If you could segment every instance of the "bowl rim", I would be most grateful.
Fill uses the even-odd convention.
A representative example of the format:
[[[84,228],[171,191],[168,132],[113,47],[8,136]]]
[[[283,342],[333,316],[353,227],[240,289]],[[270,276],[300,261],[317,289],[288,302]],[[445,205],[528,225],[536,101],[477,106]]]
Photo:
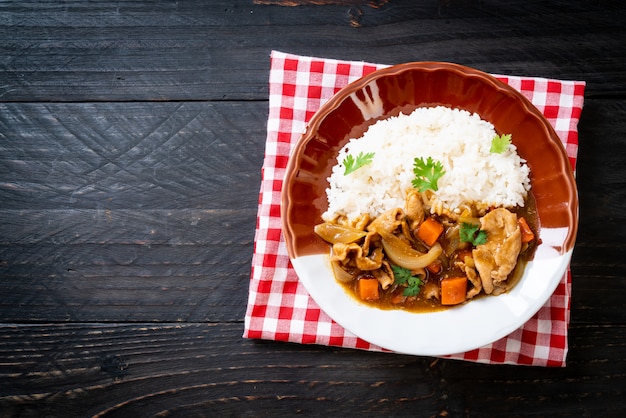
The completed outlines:
[[[543,113],[519,91],[489,74],[472,68],[452,63],[430,61],[418,62],[400,64],[377,70],[348,84],[322,105],[307,123],[306,128],[294,146],[287,163],[281,195],[281,219],[287,252],[299,279],[320,307],[338,324],[358,337],[386,349],[405,354],[438,356],[464,352],[495,342],[522,326],[545,305],[567,272],[577,234],[579,210],[577,188],[572,167],[564,145]],[[533,118],[532,123],[539,123],[537,131],[555,156],[549,172],[553,171],[564,185],[568,207],[558,216],[565,217],[567,222],[557,223],[557,229],[566,229],[568,233],[556,238],[557,244],[545,243],[538,246],[542,254],[537,261],[528,261],[536,266],[525,271],[524,276],[528,275],[529,281],[521,279],[510,292],[495,298],[488,298],[465,305],[435,312],[411,313],[401,310],[380,311],[376,308],[357,302],[326,272],[320,272],[320,265],[328,262],[328,244],[319,239],[320,245],[312,251],[299,249],[296,241],[302,239],[296,235],[306,223],[291,226],[289,218],[297,205],[289,196],[295,182],[299,181],[298,172],[305,155],[304,148],[316,138],[316,133],[326,117],[341,105],[350,95],[363,89],[379,78],[393,76],[410,70],[422,70],[427,72],[450,71],[465,77],[476,77],[496,90],[517,102],[520,110]],[[493,330],[487,333],[471,333],[476,330],[471,326],[464,327],[466,335],[462,338],[430,345],[414,339],[397,339],[397,334],[389,335],[389,326],[369,326],[364,328],[359,324],[363,318],[378,320],[381,314],[387,319],[399,317],[402,321],[411,321],[412,326],[425,332],[432,337],[437,336],[431,324],[450,323],[449,316],[455,316],[456,308],[463,309],[463,317],[475,318],[495,314],[502,322],[495,321]],[[549,225],[546,229],[540,225],[539,238],[549,240],[553,233],[561,234]],[[349,315],[343,310],[346,305],[342,301],[350,306]],[[385,111],[379,120],[389,117],[389,112]],[[548,280],[543,280],[543,274],[549,274]],[[364,125],[373,119],[364,118]],[[489,301],[488,308],[481,302]],[[455,107],[453,103],[446,103],[450,107]],[[533,181],[533,171],[531,167],[531,181]],[[484,120],[489,119],[477,112]],[[329,286],[332,281],[337,286]],[[529,151],[538,151],[532,147]]]
[[[546,137],[559,149],[558,156],[560,166],[566,168],[560,172],[568,177],[568,183],[572,189],[567,202],[568,206],[575,209],[569,212],[572,218],[569,223],[569,227],[562,250],[566,251],[573,248],[576,240],[578,230],[579,212],[578,192],[573,169],[569,161],[565,147],[553,127],[542,112],[526,97],[513,87],[498,79],[493,75],[474,68],[450,62],[428,61],[412,61],[389,66],[374,71],[346,85],[337,92],[318,109],[306,124],[305,130],[300,136],[291,151],[285,171],[281,193],[281,224],[289,257],[291,260],[299,255],[294,238],[296,234],[289,221],[289,215],[292,211],[292,202],[289,196],[289,186],[298,173],[297,168],[300,164],[302,155],[301,151],[315,137],[315,133],[328,115],[338,108],[351,94],[364,88],[375,80],[400,74],[407,71],[420,70],[426,72],[447,71],[459,74],[465,77],[479,78],[500,92],[513,98],[520,103],[526,112],[535,118],[546,132]]]

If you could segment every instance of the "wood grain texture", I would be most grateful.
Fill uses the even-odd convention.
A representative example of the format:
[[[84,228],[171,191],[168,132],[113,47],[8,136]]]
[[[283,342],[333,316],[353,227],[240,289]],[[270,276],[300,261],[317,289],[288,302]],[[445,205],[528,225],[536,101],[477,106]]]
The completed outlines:
[[[386,1],[98,1],[32,1],[0,1],[0,417],[271,416],[621,417],[626,409],[626,301],[626,240],[626,167],[622,161],[626,151],[626,3],[619,1],[390,0]],[[585,80],[587,85],[581,122],[577,174],[580,202],[580,227],[572,264],[573,292],[567,368],[557,369],[483,365],[458,361],[242,339],[267,122],[269,53],[273,49],[302,54],[394,64],[414,60],[454,61],[490,72]]]
[[[1,317],[6,321],[198,321],[241,320],[245,309],[245,291],[249,278],[267,114],[267,103],[255,102],[191,103],[69,104],[0,104],[0,252]],[[24,307],[14,312],[10,306]]]
[[[22,104],[0,103],[0,200],[3,209],[85,209],[110,210],[118,208],[149,209],[175,209],[184,208],[213,209],[256,208],[265,139],[265,122],[267,118],[267,102],[195,102],[187,103],[157,102],[153,103]]]
[[[555,1],[450,1],[442,14],[438,1],[394,0],[375,8],[366,6],[356,11],[349,5],[287,7],[257,4],[247,0],[206,2],[198,0],[181,2],[102,2],[97,5],[75,1],[41,4],[18,1],[0,2],[0,98],[4,101],[117,101],[142,100],[263,100],[267,98],[267,65],[271,49],[336,58],[374,61],[389,64],[422,60],[451,61],[471,66],[488,72],[587,80],[589,94],[614,94],[626,91],[626,57],[623,41],[626,37],[626,7],[623,2]]]
[[[625,291],[626,261],[622,255],[626,249],[626,216],[623,209],[626,198],[623,185],[626,178],[626,169],[621,161],[626,153],[626,118],[616,115],[626,113],[626,106],[623,100],[600,100],[586,99],[579,127],[579,149],[576,175],[579,194],[579,230],[571,266],[573,274],[573,299],[572,320],[588,323],[624,322],[621,312],[626,308],[621,296]]]
[[[522,368],[511,366],[491,366],[448,360],[338,349],[327,347],[286,344],[241,339],[241,326],[234,324],[139,324],[111,325],[89,324],[0,326],[0,356],[6,360],[0,372],[0,407],[7,416],[90,416],[113,417],[144,416],[207,416],[217,413],[226,416],[319,415],[321,411],[338,416],[382,415],[407,416],[599,416],[618,416],[626,405],[623,398],[626,376],[615,373],[615,369],[624,370],[626,354],[626,327],[573,326],[571,334],[570,367],[564,369]],[[608,339],[616,342],[611,349],[598,342]],[[583,367],[589,357],[596,359],[592,368]],[[611,405],[602,404],[602,399],[612,399]],[[21,383],[16,383],[16,376],[22,376]]]

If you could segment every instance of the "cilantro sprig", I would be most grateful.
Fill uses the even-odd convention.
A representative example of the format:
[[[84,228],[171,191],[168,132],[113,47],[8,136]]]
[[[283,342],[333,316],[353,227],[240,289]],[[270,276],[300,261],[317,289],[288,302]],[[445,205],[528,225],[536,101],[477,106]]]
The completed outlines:
[[[487,232],[483,230],[480,230],[480,225],[464,222],[461,224],[460,235],[460,240],[463,242],[469,242],[475,246],[480,245],[486,243],[487,239]]]
[[[511,142],[511,134],[504,134],[502,135],[497,135],[493,138],[491,143],[490,152],[500,154],[507,150]]]
[[[410,270],[396,265],[392,265],[392,270],[394,273],[395,279],[395,283],[399,285],[406,286],[403,292],[403,296],[415,296],[419,294],[420,288],[423,283],[419,276],[413,276]]]
[[[441,162],[433,160],[433,157],[428,157],[425,161],[422,157],[414,159],[413,171],[416,177],[416,178],[412,180],[412,184],[418,191],[423,192],[430,189],[434,191],[438,191],[438,181],[445,173],[444,168]]]
[[[343,164],[345,168],[344,175],[347,175],[366,165],[371,163],[375,155],[373,152],[367,153],[360,152],[356,158],[350,154],[345,157],[343,161]]]

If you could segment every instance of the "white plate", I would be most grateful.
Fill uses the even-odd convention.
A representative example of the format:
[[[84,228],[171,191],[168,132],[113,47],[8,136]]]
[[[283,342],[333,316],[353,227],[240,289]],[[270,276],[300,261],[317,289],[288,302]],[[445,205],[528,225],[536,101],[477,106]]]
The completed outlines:
[[[306,255],[291,260],[300,280],[315,301],[336,322],[355,335],[371,343],[395,352],[414,355],[440,356],[466,352],[491,343],[509,334],[520,327],[534,315],[550,297],[567,271],[572,251],[561,254],[552,245],[559,247],[559,239],[563,231],[542,229],[543,243],[538,246],[534,259],[527,264],[524,274],[519,283],[508,293],[497,296],[488,296],[442,311],[427,313],[413,313],[400,310],[382,310],[365,305],[354,298],[334,279],[327,255]],[[551,244],[550,237],[555,240]]]
[[[312,118],[290,157],[282,192],[281,215],[287,250],[297,274],[312,297],[329,316],[353,334],[371,343],[390,350],[406,354],[439,356],[465,352],[491,343],[509,334],[524,324],[546,303],[567,271],[577,233],[578,203],[575,181],[566,151],[555,131],[538,109],[516,90],[477,70],[453,64],[452,63],[407,63],[379,70],[345,87],[322,106]],[[327,207],[326,190],[331,169],[336,162],[336,153],[352,137],[359,137],[374,121],[434,103],[467,110],[494,124],[497,131],[510,133],[520,155],[526,159],[531,171],[531,180],[539,221],[539,245],[532,261],[527,263],[523,276],[509,293],[498,296],[487,296],[447,310],[429,313],[411,313],[400,310],[381,310],[357,301],[334,279],[328,259],[329,246],[314,233],[314,225],[322,222],[321,215]],[[406,86],[425,86],[411,89]]]

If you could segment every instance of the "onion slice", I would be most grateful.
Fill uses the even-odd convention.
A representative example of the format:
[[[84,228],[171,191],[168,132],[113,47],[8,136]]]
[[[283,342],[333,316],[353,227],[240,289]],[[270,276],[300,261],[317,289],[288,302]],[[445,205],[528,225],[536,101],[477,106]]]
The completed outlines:
[[[342,268],[339,263],[335,261],[330,261],[333,273],[333,274],[336,280],[343,283],[347,283],[352,281],[356,278],[354,276]]]
[[[347,244],[357,241],[368,234],[364,231],[346,226],[325,222],[326,223],[319,224],[314,227],[314,232],[324,240],[332,244],[338,243]]]
[[[427,253],[422,253],[414,249],[406,242],[392,234],[386,234],[382,238],[382,244],[388,258],[395,264],[409,270],[415,270],[426,267],[434,262],[441,254],[443,250],[441,246],[438,242],[433,245]]]

